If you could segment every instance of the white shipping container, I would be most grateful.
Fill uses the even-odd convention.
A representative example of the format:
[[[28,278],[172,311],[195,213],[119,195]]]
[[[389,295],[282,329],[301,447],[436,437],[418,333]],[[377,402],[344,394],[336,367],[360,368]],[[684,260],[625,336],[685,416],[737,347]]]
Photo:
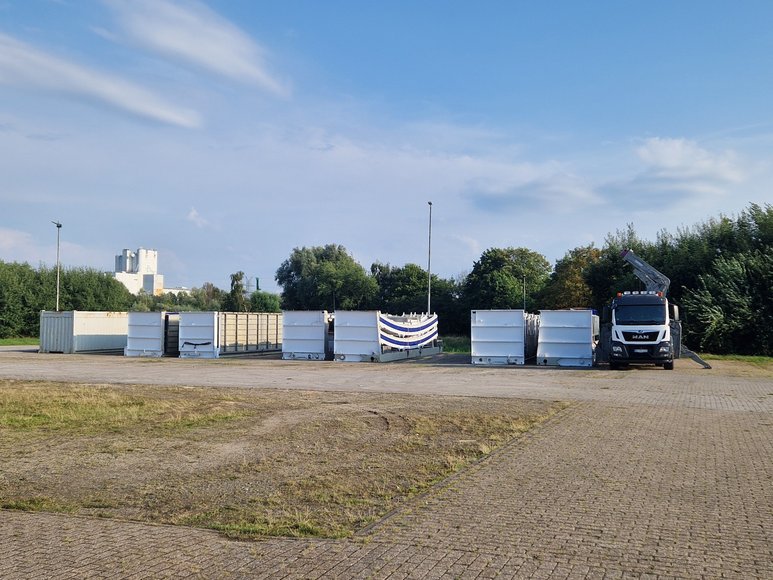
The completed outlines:
[[[64,353],[69,354],[83,352],[120,351],[126,347],[128,331],[128,312],[80,311],[41,311],[40,320],[40,342],[39,353]]]
[[[174,339],[174,353],[177,353],[178,336],[179,314],[163,312],[128,312],[128,333],[127,344],[123,354],[128,357],[161,357],[168,353],[172,344],[170,339]]]
[[[326,311],[285,311],[282,315],[282,358],[288,360],[326,360],[329,327],[332,316]]]
[[[593,355],[599,332],[598,316],[593,314],[592,310],[546,310],[540,312],[540,323],[537,354],[537,364],[556,366],[575,366],[590,367],[593,363]]]
[[[524,365],[527,360],[535,356],[537,341],[538,317],[521,309],[507,310],[471,310],[471,364],[486,365],[500,365],[509,364]]]
[[[218,358],[220,353],[218,312],[209,311],[207,312],[181,312],[180,317],[178,342],[179,344],[180,358]]]
[[[378,311],[336,311],[334,329],[334,356],[336,361],[355,362],[368,361],[377,362],[381,353],[379,334]]]

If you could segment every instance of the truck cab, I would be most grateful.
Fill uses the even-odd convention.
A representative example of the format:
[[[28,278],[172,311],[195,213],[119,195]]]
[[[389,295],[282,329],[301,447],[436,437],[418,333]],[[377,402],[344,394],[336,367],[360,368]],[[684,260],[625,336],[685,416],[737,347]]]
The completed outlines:
[[[678,337],[672,337],[672,319],[678,322],[678,312],[675,307],[670,307],[667,299],[662,292],[652,291],[618,293],[609,308],[611,327],[611,343],[608,355],[610,368],[614,369],[631,364],[655,364],[671,371],[674,366],[673,359],[679,355],[675,351],[673,339]]]

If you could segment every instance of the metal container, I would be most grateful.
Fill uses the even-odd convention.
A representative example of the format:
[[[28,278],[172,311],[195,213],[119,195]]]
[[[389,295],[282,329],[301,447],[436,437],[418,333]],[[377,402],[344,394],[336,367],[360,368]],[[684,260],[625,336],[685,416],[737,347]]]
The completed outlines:
[[[126,347],[128,331],[128,312],[80,311],[41,311],[40,318],[40,342],[39,353],[65,353],[69,354],[85,352],[120,351]]]
[[[438,353],[442,350],[438,345],[438,315],[413,314],[397,316],[382,313],[378,311],[336,311],[335,316],[334,347],[334,359],[338,361],[355,362],[367,361],[372,362],[384,362]]]
[[[284,311],[282,317],[282,358],[288,360],[325,360],[332,357],[332,351],[329,336],[333,316],[326,311]]]
[[[505,365],[510,364],[523,365],[536,355],[538,323],[538,315],[526,313],[523,309],[513,310],[471,310],[471,363],[478,365]]]
[[[150,357],[175,356],[179,355],[178,341],[179,337],[179,314],[163,312],[128,312],[128,333],[127,344],[123,354],[128,357]]]
[[[180,312],[178,343],[179,347],[179,358],[215,358],[219,357],[220,352],[218,312],[210,311],[206,312]]]
[[[592,366],[595,346],[598,340],[599,328],[599,318],[590,310],[546,310],[540,312],[540,320],[537,355],[537,364],[557,366],[575,366],[588,367]]]
[[[282,315],[278,313],[193,312],[184,312],[180,314],[179,333],[179,350],[181,358],[217,358],[221,355],[232,354],[241,354],[281,350],[282,340]]]

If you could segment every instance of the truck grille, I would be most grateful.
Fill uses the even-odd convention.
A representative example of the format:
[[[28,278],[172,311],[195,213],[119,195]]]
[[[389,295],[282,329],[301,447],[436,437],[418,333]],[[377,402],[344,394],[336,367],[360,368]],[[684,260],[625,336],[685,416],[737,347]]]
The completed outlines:
[[[642,333],[632,332],[623,332],[623,338],[628,342],[654,342],[657,338],[657,333],[655,332]]]

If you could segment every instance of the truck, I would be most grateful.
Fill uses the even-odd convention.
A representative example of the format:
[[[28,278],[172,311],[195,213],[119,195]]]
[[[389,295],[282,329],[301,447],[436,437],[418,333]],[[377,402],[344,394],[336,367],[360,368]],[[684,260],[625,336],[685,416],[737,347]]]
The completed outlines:
[[[645,285],[646,290],[620,292],[603,311],[599,344],[597,348],[597,362],[608,362],[610,369],[614,370],[632,364],[653,364],[668,370],[674,370],[674,360],[685,354],[706,368],[712,368],[681,343],[682,331],[678,306],[668,302],[667,295],[671,280],[629,249],[621,254],[623,259],[633,266],[634,273]]]

